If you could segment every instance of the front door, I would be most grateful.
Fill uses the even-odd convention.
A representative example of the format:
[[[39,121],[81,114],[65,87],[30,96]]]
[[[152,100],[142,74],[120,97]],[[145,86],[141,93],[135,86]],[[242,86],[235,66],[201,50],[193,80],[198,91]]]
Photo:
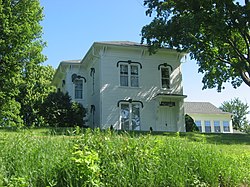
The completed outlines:
[[[174,113],[174,108],[176,107],[173,107],[163,106],[159,108],[159,110],[158,123],[156,124],[157,130],[158,131],[176,131],[176,121]]]

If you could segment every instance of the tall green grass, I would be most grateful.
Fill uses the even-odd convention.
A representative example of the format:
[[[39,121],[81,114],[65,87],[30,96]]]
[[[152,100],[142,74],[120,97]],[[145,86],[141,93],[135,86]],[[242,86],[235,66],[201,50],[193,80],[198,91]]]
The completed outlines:
[[[245,186],[250,186],[250,150],[235,154],[229,154],[228,150],[224,151],[225,145],[219,145],[207,144],[206,141],[193,142],[186,138],[175,136],[154,136],[149,134],[141,135],[118,134],[110,131],[102,132],[98,130],[92,131],[88,129],[85,133],[78,136],[37,136],[31,133],[0,133],[0,186],[90,186]]]

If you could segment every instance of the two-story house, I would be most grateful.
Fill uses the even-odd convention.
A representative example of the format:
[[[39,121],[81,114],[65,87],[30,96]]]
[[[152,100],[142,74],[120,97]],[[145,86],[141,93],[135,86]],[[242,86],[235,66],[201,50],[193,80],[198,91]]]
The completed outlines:
[[[182,83],[181,60],[184,54],[172,49],[160,49],[156,54],[150,55],[147,46],[132,42],[95,42],[88,51],[82,60],[62,61],[57,69],[52,83],[59,89],[64,92],[68,92],[74,101],[80,102],[88,111],[87,120],[87,125],[93,128],[98,127],[102,129],[112,127],[115,129],[130,130],[138,130],[147,131],[151,128],[155,131],[185,131],[184,112],[184,99]]]

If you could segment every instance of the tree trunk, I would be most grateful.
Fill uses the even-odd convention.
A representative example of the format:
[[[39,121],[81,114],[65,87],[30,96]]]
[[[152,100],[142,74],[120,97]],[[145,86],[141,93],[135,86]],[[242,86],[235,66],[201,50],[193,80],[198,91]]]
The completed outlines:
[[[250,87],[250,73],[248,72],[241,71],[241,77],[246,84]]]

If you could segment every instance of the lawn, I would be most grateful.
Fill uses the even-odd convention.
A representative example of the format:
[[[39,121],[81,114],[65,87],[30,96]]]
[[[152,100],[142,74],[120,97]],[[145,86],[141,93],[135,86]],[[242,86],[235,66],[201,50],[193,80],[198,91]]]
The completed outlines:
[[[226,134],[173,133],[167,133],[163,134],[157,133],[134,133],[103,131],[98,130],[93,131],[76,128],[74,129],[38,129],[14,131],[0,130],[0,186],[94,186],[250,186],[250,135]]]

